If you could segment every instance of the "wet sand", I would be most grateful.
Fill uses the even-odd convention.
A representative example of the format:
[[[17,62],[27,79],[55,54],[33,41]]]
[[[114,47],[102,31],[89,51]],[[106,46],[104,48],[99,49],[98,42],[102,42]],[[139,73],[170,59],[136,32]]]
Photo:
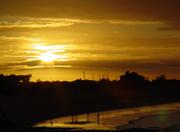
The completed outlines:
[[[180,120],[180,103],[173,103],[171,104],[157,105],[141,107],[124,109],[109,111],[104,111],[100,112],[100,123],[98,126],[97,119],[97,113],[90,113],[89,118],[90,116],[90,122],[87,122],[87,115],[78,115],[77,118],[78,122],[73,124],[72,121],[72,116],[53,119],[46,121],[38,123],[33,127],[37,127],[58,128],[72,128],[82,130],[121,130],[131,128],[159,128],[161,129],[170,127],[174,125],[177,125]]]

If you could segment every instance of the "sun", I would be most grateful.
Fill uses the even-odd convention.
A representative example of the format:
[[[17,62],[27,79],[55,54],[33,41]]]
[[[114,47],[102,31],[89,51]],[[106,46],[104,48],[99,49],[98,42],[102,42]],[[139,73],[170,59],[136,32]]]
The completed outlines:
[[[41,61],[48,62],[52,62],[56,60],[57,58],[58,60],[58,56],[53,53],[41,53],[39,57],[38,57]]]
[[[61,61],[67,61],[69,60],[69,56],[66,54],[65,47],[64,45],[45,45],[37,44],[33,44],[33,49],[38,52],[37,53],[36,59],[40,60],[40,61],[50,64],[54,64],[52,63],[50,62]]]

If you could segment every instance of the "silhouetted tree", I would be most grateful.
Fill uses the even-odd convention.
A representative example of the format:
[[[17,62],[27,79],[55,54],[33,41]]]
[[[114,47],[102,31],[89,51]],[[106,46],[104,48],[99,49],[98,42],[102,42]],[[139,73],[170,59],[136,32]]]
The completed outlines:
[[[166,80],[166,75],[164,74],[162,74],[158,76],[157,75],[156,80]]]
[[[125,74],[125,75],[120,76],[120,80],[123,81],[145,81],[145,77],[142,77],[144,76],[137,74],[139,73],[133,72],[129,72],[128,70]]]

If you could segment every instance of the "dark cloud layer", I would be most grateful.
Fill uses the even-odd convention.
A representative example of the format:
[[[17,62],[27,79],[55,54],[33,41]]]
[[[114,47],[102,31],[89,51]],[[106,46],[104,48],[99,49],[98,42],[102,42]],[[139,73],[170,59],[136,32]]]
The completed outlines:
[[[176,25],[179,29],[180,23],[180,17],[178,14],[180,7],[180,0],[27,0],[29,1],[21,0],[0,0],[1,4],[0,5],[0,15],[26,16],[35,17],[54,17],[69,18],[92,19],[115,19],[130,20],[157,21],[161,21],[166,23],[175,30]]]
[[[102,68],[109,69],[113,70],[112,69],[116,70],[121,69],[127,69],[125,70],[132,69],[139,69],[148,70],[152,71],[156,69],[160,69],[164,68],[167,69],[171,69],[171,71],[179,69],[180,61],[170,59],[172,60],[141,60],[121,61],[116,60],[112,61],[108,60],[99,61],[94,60],[80,61],[63,61],[65,62],[60,61],[56,61],[53,66],[49,65],[47,65],[45,66],[52,67],[64,66],[69,65],[73,67],[71,68],[76,68],[99,69],[104,69]],[[10,63],[3,65],[0,66],[2,68],[7,69],[10,67],[14,68],[12,67],[16,66],[18,67],[22,66],[26,66],[30,68],[31,68],[35,67],[40,68],[36,66],[43,66],[45,65],[41,65],[41,61],[37,60],[32,60],[34,61],[30,61],[15,63]],[[22,68],[25,69],[27,68]]]

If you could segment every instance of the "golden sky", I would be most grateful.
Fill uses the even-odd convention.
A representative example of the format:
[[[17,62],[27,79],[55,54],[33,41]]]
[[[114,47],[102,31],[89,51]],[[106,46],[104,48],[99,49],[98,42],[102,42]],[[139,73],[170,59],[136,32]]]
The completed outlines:
[[[87,73],[87,78],[91,79],[93,73],[97,79],[108,74],[112,79],[116,79],[118,75],[127,70],[136,71],[148,77],[153,78],[159,74],[164,73],[170,78],[180,78],[180,17],[179,13],[180,5],[180,0],[0,0],[0,73],[9,74],[27,74],[31,73],[34,81],[40,78],[43,80],[71,80],[81,78],[84,71]]]

